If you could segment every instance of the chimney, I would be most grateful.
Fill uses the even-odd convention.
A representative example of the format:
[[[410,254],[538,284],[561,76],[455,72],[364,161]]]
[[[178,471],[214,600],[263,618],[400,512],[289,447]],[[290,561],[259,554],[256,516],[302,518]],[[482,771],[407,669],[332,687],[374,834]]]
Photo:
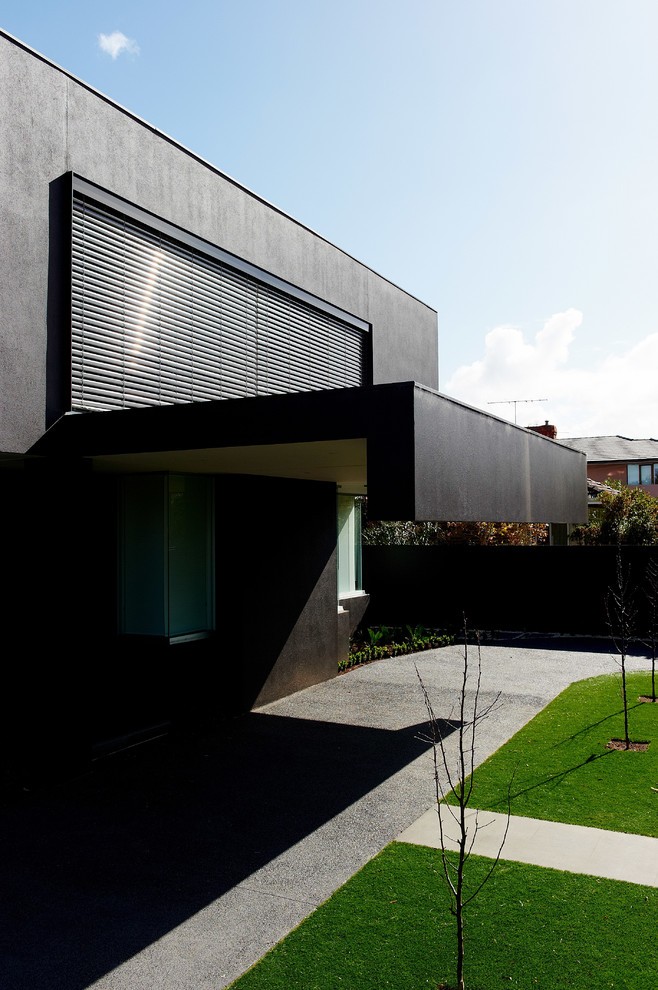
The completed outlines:
[[[541,435],[549,438],[555,440],[557,439],[557,428],[553,425],[548,424],[550,423],[546,419],[545,424],[536,426],[529,426],[528,429]]]

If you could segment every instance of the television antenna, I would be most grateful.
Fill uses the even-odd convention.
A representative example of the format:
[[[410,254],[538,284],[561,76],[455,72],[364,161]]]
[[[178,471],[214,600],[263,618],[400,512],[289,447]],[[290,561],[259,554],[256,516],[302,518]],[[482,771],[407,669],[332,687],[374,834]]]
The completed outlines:
[[[517,426],[517,404],[540,402],[548,402],[548,399],[515,399],[513,400],[499,400],[486,403],[490,405],[495,404],[514,404],[514,422]]]

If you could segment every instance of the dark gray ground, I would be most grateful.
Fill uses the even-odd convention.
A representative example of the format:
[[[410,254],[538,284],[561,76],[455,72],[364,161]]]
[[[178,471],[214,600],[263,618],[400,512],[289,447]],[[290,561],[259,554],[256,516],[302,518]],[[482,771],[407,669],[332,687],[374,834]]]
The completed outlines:
[[[108,759],[84,778],[14,801],[2,811],[2,888],[0,936],[0,986],[9,990],[78,990],[92,986],[104,990],[218,990],[240,974],[369,859],[433,804],[431,758],[424,741],[425,709],[413,665],[417,664],[439,718],[453,715],[461,680],[462,648],[452,647],[369,665],[223,724],[220,730],[195,737],[173,737]],[[618,669],[606,646],[593,642],[520,640],[482,647],[483,701],[502,691],[502,706],[482,727],[478,740],[478,762],[488,756],[572,680]],[[630,667],[647,666],[647,660],[632,660]]]

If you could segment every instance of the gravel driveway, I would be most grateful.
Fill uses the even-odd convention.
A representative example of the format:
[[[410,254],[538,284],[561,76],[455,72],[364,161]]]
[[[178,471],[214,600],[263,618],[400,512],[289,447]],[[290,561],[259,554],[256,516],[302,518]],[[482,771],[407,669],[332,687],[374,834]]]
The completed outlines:
[[[219,990],[240,974],[384,846],[422,814],[433,802],[431,758],[424,738],[425,710],[415,670],[417,665],[438,717],[449,719],[459,695],[463,649],[455,646],[406,657],[379,661],[225,723],[219,730],[192,737],[173,737],[114,758],[84,778],[4,810],[3,933],[0,985],[17,990],[76,990],[92,986],[104,990]],[[482,701],[501,695],[500,705],[478,734],[477,759],[483,761],[571,681],[618,669],[606,645],[595,642],[514,639],[482,647]],[[630,669],[647,666],[646,659],[631,659]]]

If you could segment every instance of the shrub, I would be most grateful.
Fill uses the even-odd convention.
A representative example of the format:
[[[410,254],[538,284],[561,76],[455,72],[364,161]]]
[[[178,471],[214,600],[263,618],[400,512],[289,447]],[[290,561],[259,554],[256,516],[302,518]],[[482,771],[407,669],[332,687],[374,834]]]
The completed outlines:
[[[347,658],[339,661],[338,668],[340,673],[354,667],[387,657],[404,655],[450,645],[454,642],[454,637],[440,630],[427,628],[418,625],[414,627],[406,626],[406,635],[403,634],[401,628],[384,626],[370,627],[366,630],[367,642],[362,639],[355,640],[352,644]]]

